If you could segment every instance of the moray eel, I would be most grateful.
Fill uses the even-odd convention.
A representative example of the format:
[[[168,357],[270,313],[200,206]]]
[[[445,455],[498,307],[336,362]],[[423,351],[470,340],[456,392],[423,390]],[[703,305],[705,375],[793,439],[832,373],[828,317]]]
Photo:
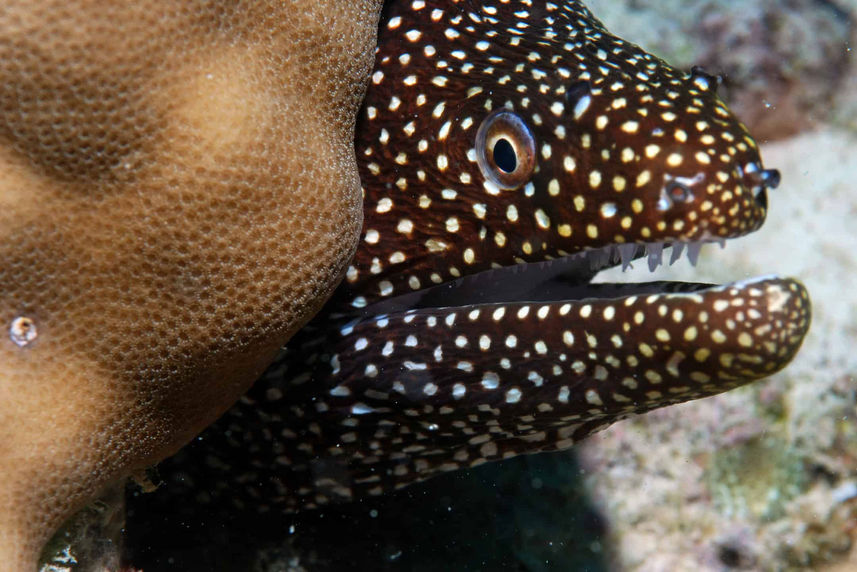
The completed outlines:
[[[778,185],[779,173],[763,168],[756,143],[716,94],[718,79],[696,68],[687,74],[609,33],[581,2],[413,2],[389,2],[383,14],[375,69],[357,128],[356,146],[364,192],[364,224],[361,243],[344,281],[323,312],[292,340],[277,363],[222,420],[163,468],[168,494],[256,510],[294,510],[381,494],[440,473],[520,454],[562,449],[628,415],[710,395],[762,378],[784,367],[798,350],[810,322],[807,291],[796,281],[771,276],[721,286],[685,283],[589,284],[596,271],[648,255],[650,267],[663,263],[665,246],[674,261],[685,250],[694,262],[701,244],[742,235],[758,229],[766,216],[768,190]]]

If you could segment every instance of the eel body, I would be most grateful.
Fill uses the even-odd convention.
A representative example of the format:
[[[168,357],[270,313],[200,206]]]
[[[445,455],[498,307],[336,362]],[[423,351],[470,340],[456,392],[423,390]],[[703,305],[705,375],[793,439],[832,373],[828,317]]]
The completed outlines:
[[[605,30],[580,1],[389,2],[383,14],[375,70],[357,127],[356,148],[363,186],[365,219],[361,243],[345,280],[324,310],[290,342],[278,361],[233,410],[162,469],[168,494],[256,510],[294,510],[391,491],[442,472],[521,454],[566,448],[597,430],[630,415],[728,390],[779,371],[795,355],[809,326],[810,306],[806,290],[796,281],[771,276],[721,286],[683,283],[589,284],[598,270],[647,256],[650,267],[686,253],[694,262],[701,244],[740,236],[758,229],[766,216],[768,190],[778,185],[778,173],[763,168],[756,143],[716,94],[718,79],[698,69],[682,72]]]

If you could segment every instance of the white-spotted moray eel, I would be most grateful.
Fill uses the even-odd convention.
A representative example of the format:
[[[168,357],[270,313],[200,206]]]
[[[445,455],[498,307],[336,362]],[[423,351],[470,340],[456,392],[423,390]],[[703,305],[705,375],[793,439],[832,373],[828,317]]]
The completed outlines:
[[[766,216],[768,190],[778,185],[779,173],[763,168],[756,143],[716,95],[718,79],[696,69],[685,73],[607,32],[581,2],[524,0],[395,0],[384,8],[375,69],[357,130],[356,145],[365,195],[365,221],[361,243],[345,280],[324,311],[291,341],[280,359],[236,407],[162,469],[167,495],[257,510],[292,510],[384,493],[443,472],[526,453],[562,449],[626,416],[721,392],[772,374],[792,360],[810,324],[810,303],[805,289],[794,280],[768,277],[719,286],[679,283],[589,285],[596,271],[647,255],[651,267],[662,263],[664,246],[675,260],[685,250],[693,262],[702,243],[737,237],[758,229]]]

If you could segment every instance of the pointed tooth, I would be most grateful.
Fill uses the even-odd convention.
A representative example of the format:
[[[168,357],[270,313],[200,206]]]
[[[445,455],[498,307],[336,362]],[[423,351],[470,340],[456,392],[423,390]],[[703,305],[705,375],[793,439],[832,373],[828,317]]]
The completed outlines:
[[[721,249],[724,249],[726,245],[726,240],[723,238],[718,238],[714,240],[719,244]]]
[[[648,264],[650,271],[654,271],[662,262],[663,243],[647,243],[647,250],[649,253]]]
[[[626,270],[630,266],[637,248],[637,244],[622,244],[618,246],[622,262],[622,271]]]
[[[603,247],[601,254],[601,258],[600,261],[602,265],[609,265],[612,253],[612,246]]]
[[[677,241],[672,244],[672,250],[670,259],[669,264],[671,267],[681,257],[685,244],[683,241]]]
[[[688,244],[687,253],[688,258],[692,266],[696,266],[699,256],[702,247],[704,243],[700,241],[695,241]]]
[[[604,266],[605,250],[604,248],[601,248],[588,251],[590,266],[591,270],[598,270]],[[609,257],[609,250],[608,255]]]
[[[611,246],[607,246],[602,248],[599,262],[600,262],[602,266],[609,265],[611,259],[612,251]]]

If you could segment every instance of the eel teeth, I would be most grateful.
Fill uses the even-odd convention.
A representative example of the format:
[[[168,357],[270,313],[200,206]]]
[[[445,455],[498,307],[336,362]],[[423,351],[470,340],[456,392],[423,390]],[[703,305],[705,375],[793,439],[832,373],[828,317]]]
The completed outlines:
[[[662,255],[664,246],[664,243],[649,243],[646,245],[648,256],[648,266],[650,271],[653,271],[663,263]]]
[[[685,246],[684,242],[678,241],[680,242],[673,243],[671,255],[670,259],[669,264],[671,267],[676,261],[680,259]]]
[[[688,243],[687,253],[688,259],[692,266],[696,266],[703,243],[699,241]]]
[[[624,271],[631,266],[631,263],[637,250],[637,245],[633,243],[627,244],[621,244],[617,247],[620,254],[622,265],[622,270]]]
[[[663,251],[664,247],[671,247],[672,251],[669,258],[670,267],[681,258],[682,253],[686,252],[690,264],[695,267],[698,261],[701,249],[707,243],[717,243],[724,249],[726,241],[720,237],[715,239],[706,239],[695,241],[684,241],[645,243],[645,253],[648,257],[648,270],[653,271],[664,263]],[[631,266],[630,259],[637,248],[635,244],[624,244],[617,247],[622,257],[622,265],[623,271]]]
[[[672,249],[669,258],[669,266],[677,262],[685,251],[691,265],[696,267],[702,246],[707,243],[719,243],[721,248],[725,247],[725,240],[721,238],[709,238],[696,241],[676,241],[643,243],[642,255],[648,257],[647,262],[649,270],[653,271],[664,263],[663,249],[668,247]],[[640,243],[622,243],[584,251],[569,256],[573,259],[587,259],[591,270],[599,270],[620,263],[623,271],[633,267],[632,263],[639,252]],[[549,265],[555,261],[551,260],[541,263]],[[512,272],[524,271],[524,264],[522,267]]]

